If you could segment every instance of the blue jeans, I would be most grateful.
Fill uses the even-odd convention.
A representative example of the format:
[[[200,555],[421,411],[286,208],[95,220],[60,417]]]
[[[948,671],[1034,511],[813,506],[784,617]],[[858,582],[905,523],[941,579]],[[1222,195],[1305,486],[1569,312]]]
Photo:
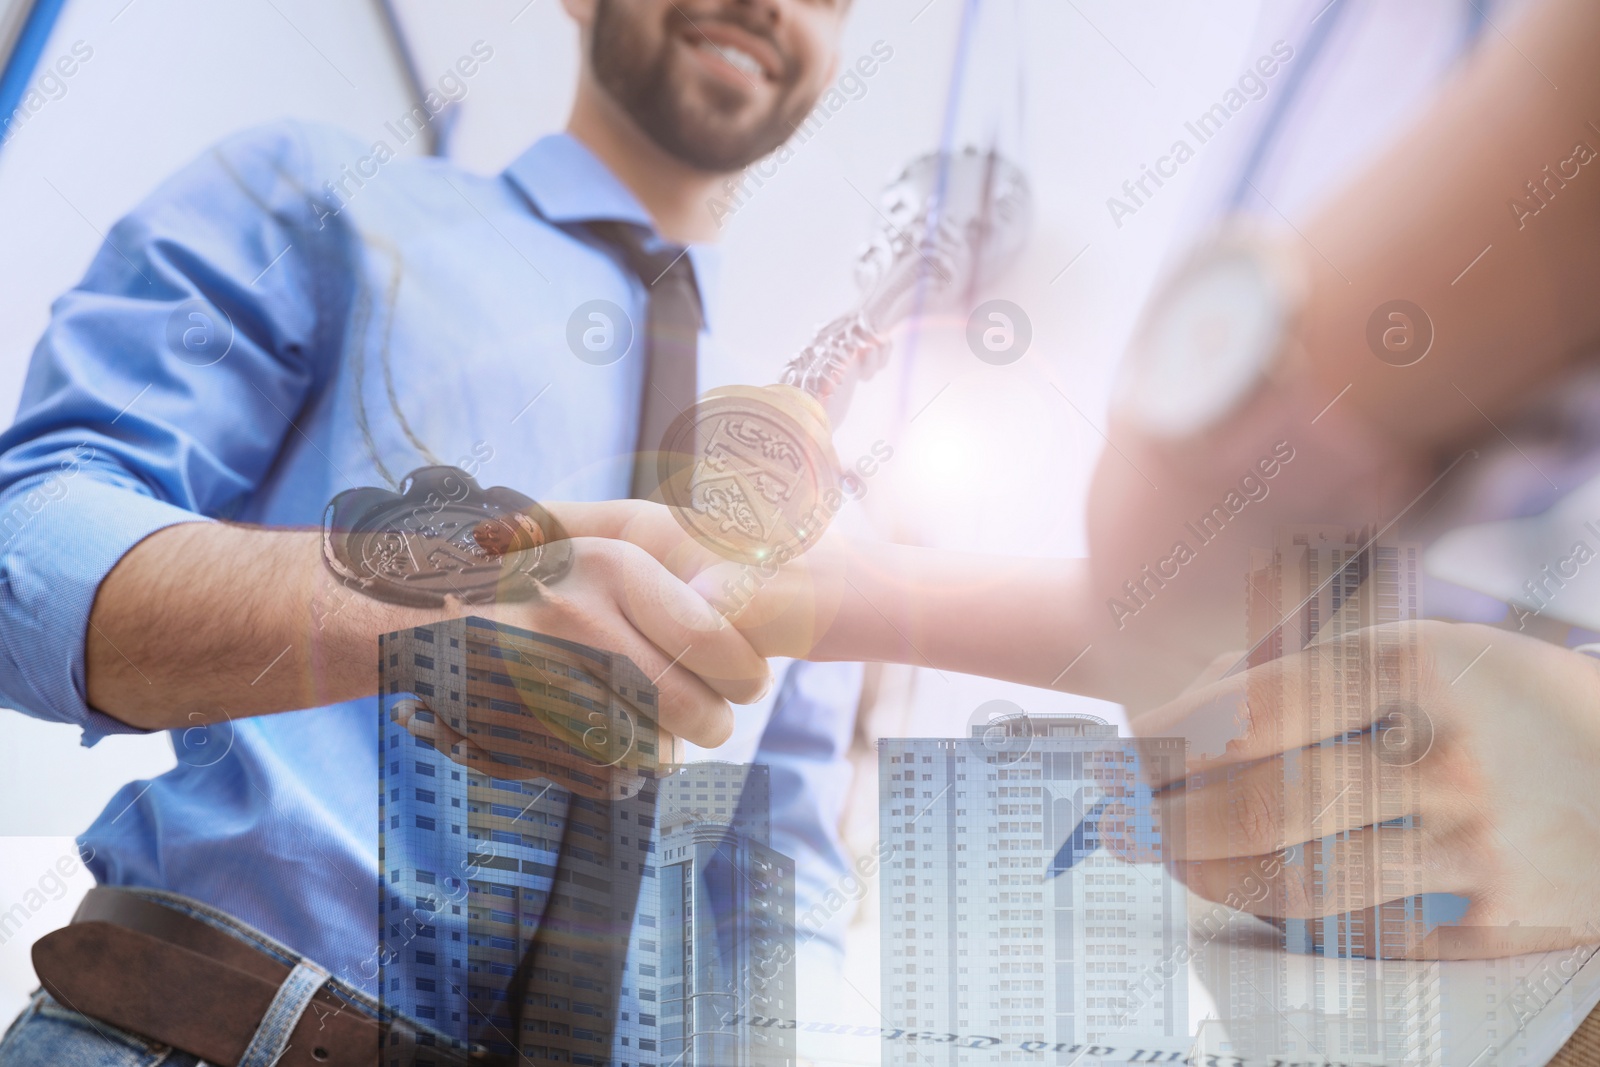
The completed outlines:
[[[41,990],[0,1039],[0,1067],[207,1067],[203,1060],[165,1045],[122,1030],[68,1009]],[[220,911],[176,894],[157,890],[136,889],[131,892],[205,922],[261,950],[293,969],[239,1067],[266,1067],[275,1061],[284,1049],[310,995],[325,985],[346,1002],[348,1009],[376,1019],[383,1014],[376,1000],[338,979],[324,976],[316,966],[285,946]],[[406,1018],[404,1024],[424,1033],[429,1029]],[[376,1063],[378,1050],[374,1047],[372,1060]]]
[[[63,1007],[41,990],[0,1040],[0,1067],[189,1067],[203,1067],[203,1062],[190,1055],[86,1017]]]

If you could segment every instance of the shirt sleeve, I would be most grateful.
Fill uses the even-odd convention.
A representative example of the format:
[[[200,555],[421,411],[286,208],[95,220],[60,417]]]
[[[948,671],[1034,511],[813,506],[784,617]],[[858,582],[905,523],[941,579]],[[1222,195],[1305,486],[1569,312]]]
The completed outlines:
[[[16,421],[0,438],[0,703],[34,716],[80,725],[87,746],[114,732],[138,732],[86,704],[84,640],[100,582],[131,547],[165,526],[234,514],[269,469],[295,416],[315,386],[323,354],[335,350],[344,317],[339,296],[341,234],[314,196],[313,130],[281,123],[242,134],[212,149],[173,177],[112,228],[80,284],[57,300],[27,372]]]
[[[863,666],[858,663],[794,663],[789,667],[753,762],[769,767],[771,798],[771,847],[795,861],[796,948],[815,940],[841,952],[843,930],[848,926],[866,884],[850,870],[839,828],[853,773],[849,757],[863,681]],[[842,908],[833,904],[842,897],[846,902]]]

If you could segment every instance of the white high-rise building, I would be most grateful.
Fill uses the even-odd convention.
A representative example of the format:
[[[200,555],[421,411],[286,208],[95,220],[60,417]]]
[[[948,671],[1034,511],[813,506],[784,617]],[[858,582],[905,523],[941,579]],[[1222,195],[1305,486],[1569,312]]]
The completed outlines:
[[[1119,737],[1115,727],[1091,717],[1017,714],[974,727],[971,738],[884,739],[879,742],[881,838],[890,851],[882,869],[882,1003],[888,1026],[932,1034],[930,1041],[885,1040],[884,1065],[988,1063],[1039,1059],[1017,1047],[1024,1042],[1182,1043],[1188,1035],[1187,969],[1166,975],[1185,938],[1186,907],[1184,890],[1155,866],[1169,840],[1139,769],[1181,775],[1186,752],[1182,739]],[[973,1034],[998,1039],[989,1051]],[[963,1040],[939,1042],[948,1033]]]

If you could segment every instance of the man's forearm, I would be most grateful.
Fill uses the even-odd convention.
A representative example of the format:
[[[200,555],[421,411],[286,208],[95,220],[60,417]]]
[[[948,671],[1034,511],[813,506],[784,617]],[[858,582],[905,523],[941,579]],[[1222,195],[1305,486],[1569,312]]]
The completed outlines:
[[[1106,669],[1119,638],[1089,606],[1087,561],[992,557],[902,545],[880,544],[856,553],[846,571],[844,594],[836,617],[809,654],[810,659],[897,662],[983,676],[1115,700],[1115,677]]]
[[[1499,420],[1600,334],[1600,303],[1593,295],[1600,278],[1600,138],[1600,7],[1591,0],[1545,0],[1522,20],[1487,29],[1480,52],[1423,116],[1376,161],[1328,203],[1304,229],[1312,283],[1302,333],[1320,389],[1316,407],[1350,386],[1340,403],[1397,441],[1435,450],[1458,439],[1493,432],[1484,417]],[[1391,367],[1368,351],[1367,323],[1380,306],[1399,297],[1418,304],[1433,323],[1433,350],[1415,366]]]
[[[88,702],[97,709],[132,726],[153,730],[324,705],[376,691],[376,635],[433,620],[439,612],[388,605],[343,589],[321,563],[321,535],[316,531],[268,530],[216,523],[194,523],[169,527],[152,534],[124,556],[100,586],[86,636]]]

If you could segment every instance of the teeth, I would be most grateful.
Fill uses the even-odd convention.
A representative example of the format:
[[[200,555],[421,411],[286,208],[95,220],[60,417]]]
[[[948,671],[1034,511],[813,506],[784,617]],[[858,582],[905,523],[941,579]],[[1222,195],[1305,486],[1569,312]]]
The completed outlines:
[[[765,73],[760,63],[752,56],[746,52],[733,46],[719,46],[703,39],[699,44],[700,48],[715,54],[740,71],[754,77],[764,77]]]

